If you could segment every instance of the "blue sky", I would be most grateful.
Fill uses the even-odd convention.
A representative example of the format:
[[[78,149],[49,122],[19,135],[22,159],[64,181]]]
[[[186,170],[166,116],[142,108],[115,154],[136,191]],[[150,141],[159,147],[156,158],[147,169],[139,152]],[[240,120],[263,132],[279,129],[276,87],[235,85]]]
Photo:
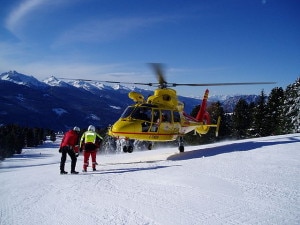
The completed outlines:
[[[2,0],[0,11],[0,73],[14,70],[28,75],[32,75],[41,80],[52,75],[58,77],[81,78],[130,82],[157,82],[147,63],[152,62],[165,63],[166,81],[178,83],[246,82],[275,81],[277,85],[238,86],[228,87],[209,87],[211,94],[258,94],[264,89],[267,94],[273,87],[284,87],[294,82],[300,73],[300,0],[175,0],[134,0],[31,0],[15,1]],[[176,87],[179,95],[202,95],[205,87]]]

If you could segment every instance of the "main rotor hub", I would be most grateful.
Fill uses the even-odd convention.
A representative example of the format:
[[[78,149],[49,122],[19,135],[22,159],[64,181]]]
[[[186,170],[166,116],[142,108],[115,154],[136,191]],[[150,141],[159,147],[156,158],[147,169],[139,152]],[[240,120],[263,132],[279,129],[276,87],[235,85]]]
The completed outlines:
[[[178,105],[177,93],[176,92],[174,89],[166,88],[162,89],[157,89],[154,91],[154,95],[148,97],[147,102],[149,104],[157,105],[163,107],[176,109]]]

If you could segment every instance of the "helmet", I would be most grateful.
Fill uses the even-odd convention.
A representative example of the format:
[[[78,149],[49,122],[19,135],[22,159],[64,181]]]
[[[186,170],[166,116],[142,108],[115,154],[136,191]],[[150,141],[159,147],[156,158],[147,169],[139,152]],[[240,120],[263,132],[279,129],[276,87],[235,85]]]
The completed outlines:
[[[92,125],[91,124],[88,128],[88,131],[94,131],[95,133],[95,127]]]
[[[72,129],[75,130],[73,131],[80,132],[80,128],[76,126]]]

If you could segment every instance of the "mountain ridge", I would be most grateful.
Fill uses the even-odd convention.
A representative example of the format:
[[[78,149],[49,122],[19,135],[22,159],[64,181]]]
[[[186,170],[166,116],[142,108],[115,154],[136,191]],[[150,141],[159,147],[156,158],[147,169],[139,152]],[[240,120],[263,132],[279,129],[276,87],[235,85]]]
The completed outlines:
[[[125,108],[133,103],[128,97],[128,92],[133,91],[139,92],[144,96],[148,96],[154,92],[152,91],[135,87],[127,87],[119,84],[112,86],[106,85],[101,82],[87,82],[80,80],[64,80],[51,76],[41,81],[32,76],[19,73],[16,71],[11,71],[0,74],[0,101],[1,105],[0,112],[0,124],[16,123],[26,126],[32,126],[48,128],[55,130],[66,130],[76,125],[82,127],[86,127],[90,124],[94,124],[99,127],[106,127],[118,119]],[[231,112],[241,96],[228,96],[224,99],[220,98],[211,98],[215,101],[220,101],[225,111]],[[190,113],[194,107],[200,104],[201,100],[189,97],[178,96],[179,100],[185,103],[185,112]],[[256,99],[255,95],[249,97],[245,95],[243,98],[250,98],[246,101],[252,101]]]

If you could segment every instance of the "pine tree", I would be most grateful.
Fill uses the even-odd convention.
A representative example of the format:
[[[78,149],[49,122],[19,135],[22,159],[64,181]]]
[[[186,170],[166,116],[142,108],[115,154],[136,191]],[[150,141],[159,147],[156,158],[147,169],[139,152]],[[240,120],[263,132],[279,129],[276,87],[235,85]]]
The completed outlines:
[[[24,147],[24,141],[23,128],[22,128],[17,125],[7,125],[5,126],[1,126],[0,129],[0,159],[6,158],[11,156],[16,153],[19,154],[22,152],[22,148]]]
[[[255,137],[255,132],[253,128],[254,121],[254,117],[256,104],[255,102],[250,102],[248,107],[249,111],[249,122],[250,126],[248,130],[248,136],[251,137]]]
[[[255,136],[267,136],[268,130],[267,125],[268,127],[267,120],[267,113],[266,96],[264,92],[264,90],[262,90],[257,103],[256,107],[254,108],[253,115],[253,121],[252,126],[253,132]]]
[[[284,92],[282,88],[280,87],[281,88],[275,87],[277,88],[272,89],[270,94],[268,98],[267,107],[267,118],[266,123],[267,121],[266,131],[266,135],[276,135],[283,134],[284,132],[284,128],[283,130],[284,124],[284,114],[283,110],[284,96]]]
[[[38,145],[43,143],[43,140],[46,140],[46,135],[47,133],[52,134],[54,134],[53,139],[55,139],[55,134],[52,130],[48,130],[48,131],[42,128],[26,128],[20,127],[17,125],[6,125],[4,126],[0,126],[0,160],[1,160],[5,158],[13,156],[14,154],[18,154],[22,153],[22,150],[25,146],[30,147],[34,147]]]
[[[283,110],[285,115],[285,123],[284,127],[285,129],[285,133],[291,133],[300,132],[300,77],[298,77],[294,84],[288,85],[285,91],[284,108]]]
[[[219,115],[221,119],[220,125],[219,132],[218,136],[221,138],[231,134],[230,125],[229,127],[230,120],[228,120],[228,115],[227,117],[222,106],[221,105],[220,101],[213,103],[207,108],[208,113],[209,112],[211,119],[211,123],[216,125]],[[215,134],[215,129],[214,132]],[[213,135],[215,135],[214,133]]]
[[[25,139],[27,148],[28,147],[32,147],[36,146],[33,144],[35,143],[34,138],[34,134],[33,129],[29,128],[27,129],[26,130],[26,134]]]
[[[50,134],[50,140],[53,142],[57,141],[56,140],[56,135],[54,131],[51,131]]]
[[[251,112],[249,109],[249,106],[245,99],[240,99],[236,105],[233,114],[233,132],[235,137],[239,138],[243,138],[247,137],[249,128],[250,128],[251,120],[252,117]]]

